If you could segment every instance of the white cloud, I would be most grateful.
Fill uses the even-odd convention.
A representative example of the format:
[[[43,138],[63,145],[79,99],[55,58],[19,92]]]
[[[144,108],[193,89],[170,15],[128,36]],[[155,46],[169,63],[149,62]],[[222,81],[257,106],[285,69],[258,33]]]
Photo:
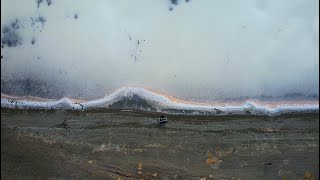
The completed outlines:
[[[23,45],[16,47],[4,48],[2,53],[8,60],[2,63],[2,76],[6,77],[11,73],[14,77],[29,72],[39,75],[48,82],[53,78],[58,79],[59,88],[65,88],[65,92],[71,93],[71,87],[77,87],[78,91],[86,91],[80,96],[94,96],[94,93],[101,93],[128,84],[141,85],[170,93],[177,96],[193,98],[208,97],[213,99],[223,97],[255,96],[262,94],[270,94],[276,96],[294,92],[311,93],[318,94],[319,84],[318,52],[319,30],[318,26],[319,12],[317,1],[288,1],[266,0],[226,1],[194,0],[187,3],[181,0],[178,6],[171,5],[169,1],[163,0],[137,0],[133,1],[103,0],[88,1],[68,0],[54,0],[49,7],[44,2],[38,9],[36,2],[12,0],[2,0],[1,5],[1,29],[17,17],[23,25],[19,32],[23,38]],[[41,32],[29,26],[28,18],[40,16],[46,17],[46,23]],[[35,46],[29,43],[33,36],[37,40]],[[58,71],[68,72],[61,76]],[[173,11],[169,11],[168,7],[173,7]],[[99,84],[99,90],[95,89]],[[76,13],[78,18],[74,19]],[[37,60],[38,55],[41,59]]]

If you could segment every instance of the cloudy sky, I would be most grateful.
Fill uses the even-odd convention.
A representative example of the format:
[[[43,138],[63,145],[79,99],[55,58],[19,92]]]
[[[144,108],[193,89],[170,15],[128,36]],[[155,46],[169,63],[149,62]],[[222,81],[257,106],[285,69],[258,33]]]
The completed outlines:
[[[1,75],[2,93],[22,95],[36,95],[44,97],[66,96],[82,98],[100,97],[111,90],[126,85],[147,87],[187,99],[202,99],[236,98],[244,96],[254,97],[263,95],[282,96],[289,93],[314,94],[319,95],[319,2],[315,0],[230,0],[226,1],[198,0],[179,0],[175,3],[168,0],[47,0],[40,1],[1,0],[1,40],[2,44]]]

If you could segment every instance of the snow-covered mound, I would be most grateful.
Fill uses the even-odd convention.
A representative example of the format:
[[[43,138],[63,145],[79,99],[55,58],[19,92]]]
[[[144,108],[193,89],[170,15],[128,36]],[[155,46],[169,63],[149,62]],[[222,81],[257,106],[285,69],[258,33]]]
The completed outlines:
[[[108,95],[103,98],[95,100],[80,102],[67,98],[63,98],[59,100],[35,100],[19,98],[10,98],[10,96],[1,95],[1,107],[5,108],[20,109],[64,109],[81,110],[81,111],[100,108],[115,109],[129,109],[149,111],[154,111],[172,114],[199,114],[210,115],[215,114],[215,115],[238,114],[263,114],[270,115],[294,112],[319,112],[319,103],[315,101],[308,101],[264,102],[256,100],[238,101],[213,102],[209,103],[203,103],[180,100],[167,95],[136,87],[123,87]]]

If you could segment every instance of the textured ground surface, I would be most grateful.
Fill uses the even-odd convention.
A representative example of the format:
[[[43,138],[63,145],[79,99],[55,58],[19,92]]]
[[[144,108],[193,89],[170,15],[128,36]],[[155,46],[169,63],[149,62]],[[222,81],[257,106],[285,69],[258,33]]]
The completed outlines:
[[[1,110],[1,177],[15,179],[19,177],[28,178],[38,177],[42,178],[107,179],[196,179],[204,178],[215,179],[319,179],[319,115],[295,115],[275,117],[235,116],[220,117],[182,116],[168,116],[169,123],[161,127],[157,125],[158,114],[148,114],[133,112],[122,112],[118,111],[106,112],[75,113],[59,111],[21,111]],[[66,124],[58,126],[64,120]],[[273,163],[268,165],[269,160]]]

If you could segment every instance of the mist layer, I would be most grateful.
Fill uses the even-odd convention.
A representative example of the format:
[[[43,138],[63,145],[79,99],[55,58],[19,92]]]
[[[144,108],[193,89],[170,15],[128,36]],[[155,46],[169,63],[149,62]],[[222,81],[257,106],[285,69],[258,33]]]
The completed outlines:
[[[141,86],[154,89],[181,99],[196,101],[246,99],[268,99],[293,100],[319,99],[319,10],[318,1],[288,0],[279,1],[273,0],[222,1],[196,0],[187,1],[145,0],[126,1],[110,0],[81,1],[75,0],[41,0],[33,1],[1,0],[1,93],[18,96],[34,96],[44,98],[60,98],[65,97],[81,99],[90,99],[101,98],[115,89],[125,86]]]

